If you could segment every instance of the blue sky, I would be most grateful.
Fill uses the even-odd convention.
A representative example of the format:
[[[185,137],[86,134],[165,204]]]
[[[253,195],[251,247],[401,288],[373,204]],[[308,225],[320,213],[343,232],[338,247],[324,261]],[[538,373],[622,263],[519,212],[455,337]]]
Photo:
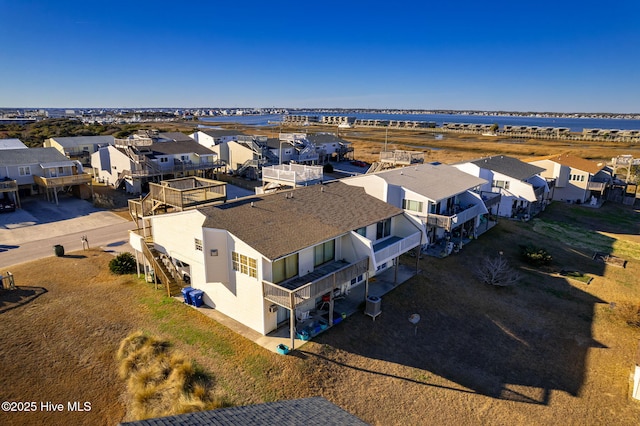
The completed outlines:
[[[0,107],[312,107],[543,111],[574,112],[640,112],[640,0],[594,1],[590,0],[390,2],[333,0],[315,2],[167,1],[86,1],[0,0]]]

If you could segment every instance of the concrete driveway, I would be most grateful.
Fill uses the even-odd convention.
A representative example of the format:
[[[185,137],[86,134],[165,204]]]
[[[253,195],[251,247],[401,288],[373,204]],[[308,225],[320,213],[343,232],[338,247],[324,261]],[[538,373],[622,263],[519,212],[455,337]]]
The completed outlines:
[[[61,199],[59,205],[39,199],[30,199],[22,202],[22,208],[10,213],[0,214],[0,268],[3,269],[9,266],[53,255],[53,246],[57,244],[63,245],[66,252],[82,250],[82,235],[87,236],[90,247],[99,247],[116,252],[131,251],[128,242],[128,230],[136,228],[134,224],[108,211],[96,208],[89,202],[70,197]]]

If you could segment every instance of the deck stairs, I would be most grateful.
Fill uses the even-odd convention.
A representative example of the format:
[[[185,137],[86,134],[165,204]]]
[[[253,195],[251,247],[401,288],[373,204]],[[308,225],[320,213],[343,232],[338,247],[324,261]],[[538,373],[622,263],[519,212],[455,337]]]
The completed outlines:
[[[154,279],[158,279],[165,288],[169,297],[178,296],[180,295],[182,288],[186,287],[187,285],[180,275],[168,256],[156,250],[151,241],[146,240],[142,247],[143,249],[143,254],[153,269],[155,273]]]

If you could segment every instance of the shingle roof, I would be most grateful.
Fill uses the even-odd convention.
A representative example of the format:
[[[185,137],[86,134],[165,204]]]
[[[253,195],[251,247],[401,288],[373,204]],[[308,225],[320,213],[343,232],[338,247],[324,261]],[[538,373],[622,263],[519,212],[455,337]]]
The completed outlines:
[[[159,137],[163,139],[167,139],[179,142],[180,141],[187,141],[194,140],[187,135],[181,132],[163,132],[158,134]]]
[[[461,171],[454,167],[442,164],[437,165],[431,164],[421,164],[417,166],[410,166],[376,173],[375,175],[380,177],[390,184],[403,187],[426,197],[432,200],[437,201],[456,195],[480,185],[487,183],[485,179],[480,178]]]
[[[513,157],[500,155],[496,156],[488,157],[472,161],[470,162],[481,168],[491,170],[519,180],[524,180],[529,178],[544,171],[544,168],[535,166],[522,161]]]
[[[133,422],[121,423],[121,425],[132,426],[200,426],[208,425],[233,426],[293,425],[308,426],[357,426],[366,425],[366,423],[322,397],[312,397],[301,399],[266,403],[247,406],[226,408],[215,410],[198,412]]]
[[[307,137],[308,140],[315,144],[334,143],[344,143],[348,144],[351,143],[343,139],[332,133],[317,133],[315,134],[308,134]]]
[[[60,145],[64,147],[79,146],[85,146],[89,145],[100,144],[105,145],[114,143],[114,137],[110,135],[104,136],[87,136],[65,137],[53,137],[49,139],[56,141]]]
[[[214,137],[231,136],[243,135],[246,134],[242,132],[237,130],[217,129],[198,129],[198,131],[200,131],[210,136]]]
[[[211,155],[215,153],[192,139],[190,140],[178,141],[156,142],[151,145],[151,148],[155,153],[171,155],[179,154],[194,153],[201,155]]]
[[[560,164],[565,166],[595,174],[604,168],[606,164],[598,163],[568,154],[563,154],[549,158],[549,160]]]
[[[62,162],[71,164],[72,161],[54,148],[31,148],[27,149],[12,149],[2,150],[0,157],[0,165],[10,166],[17,165],[24,165],[44,163],[49,163]]]
[[[206,217],[203,226],[208,228],[225,229],[233,234],[268,258],[273,260],[365,226],[402,214],[402,210],[366,194],[363,188],[347,185],[341,182],[335,182],[324,185],[316,185],[278,193],[247,198],[217,206],[205,207],[199,209]],[[287,198],[292,194],[294,198]]]
[[[11,138],[7,139],[0,139],[0,149],[4,150],[5,149],[22,149],[27,148],[27,147],[23,142],[16,138]]]

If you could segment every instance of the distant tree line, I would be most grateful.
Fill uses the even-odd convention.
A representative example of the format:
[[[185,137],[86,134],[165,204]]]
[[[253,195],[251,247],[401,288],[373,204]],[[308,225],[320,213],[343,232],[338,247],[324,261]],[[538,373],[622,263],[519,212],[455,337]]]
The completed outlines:
[[[171,130],[158,128],[158,126],[152,123],[118,124],[107,124],[103,125],[98,123],[86,124],[76,119],[61,118],[59,119],[49,119],[23,125],[15,124],[0,125],[0,139],[11,138],[15,138],[20,139],[23,143],[29,147],[41,147],[46,139],[54,137],[94,136],[103,135],[112,135],[116,138],[124,138],[134,133],[140,129],[145,129],[156,128],[162,132]],[[185,133],[193,129],[185,129]]]

